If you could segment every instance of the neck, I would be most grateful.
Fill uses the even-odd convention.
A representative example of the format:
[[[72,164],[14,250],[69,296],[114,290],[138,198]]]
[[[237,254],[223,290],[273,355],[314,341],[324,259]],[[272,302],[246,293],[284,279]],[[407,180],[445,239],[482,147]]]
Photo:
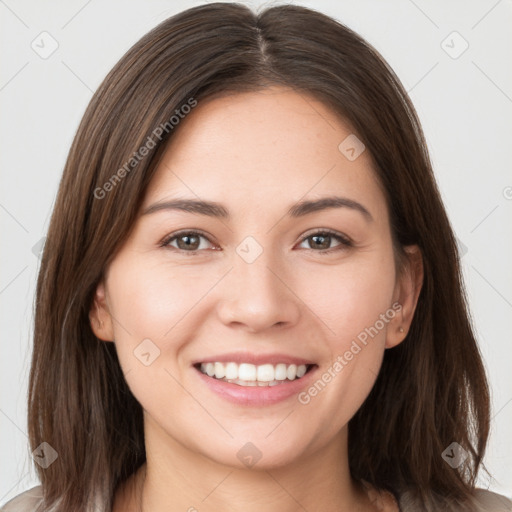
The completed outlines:
[[[267,467],[257,464],[251,468],[234,467],[221,464],[181,444],[153,426],[146,430],[146,461],[132,477],[125,482],[116,494],[113,512],[211,512],[221,510],[243,510],[247,512],[265,511],[272,512],[295,512],[299,510],[352,511],[363,510],[374,510],[361,486],[351,478],[348,464],[346,427],[330,444],[311,454],[295,459],[292,464]]]

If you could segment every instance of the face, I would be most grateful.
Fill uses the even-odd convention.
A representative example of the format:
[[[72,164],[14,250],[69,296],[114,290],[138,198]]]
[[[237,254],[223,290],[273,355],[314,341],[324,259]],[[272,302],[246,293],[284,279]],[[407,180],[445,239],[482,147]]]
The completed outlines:
[[[259,468],[290,464],[342,440],[348,422],[369,394],[379,371],[385,349],[394,347],[405,338],[416,302],[413,280],[397,275],[387,207],[367,150],[362,151],[349,127],[313,97],[276,87],[259,92],[239,94],[200,103],[180,124],[157,169],[132,232],[108,268],[98,290],[90,321],[98,338],[114,340],[127,383],[145,411],[145,437],[180,446],[207,459],[232,466],[242,466],[247,456],[259,458]],[[175,209],[168,202],[179,200],[211,201],[221,208]],[[298,204],[330,197],[342,198],[336,205],[298,210]],[[244,381],[226,382],[225,372]]]

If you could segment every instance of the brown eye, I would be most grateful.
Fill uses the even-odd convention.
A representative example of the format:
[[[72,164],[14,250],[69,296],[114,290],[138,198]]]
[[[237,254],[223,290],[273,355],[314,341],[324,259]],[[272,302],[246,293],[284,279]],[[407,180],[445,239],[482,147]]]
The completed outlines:
[[[209,240],[206,236],[199,232],[195,231],[182,231],[182,232],[174,234],[164,240],[161,245],[164,247],[172,247],[178,250],[185,252],[194,252],[198,250],[205,248],[201,246],[201,239],[207,240],[209,243]],[[176,241],[176,246],[171,244]]]
[[[190,249],[195,250],[199,248],[200,242],[199,237],[195,235],[180,235],[177,239],[178,247],[181,249]]]
[[[317,234],[315,235],[311,235],[308,239],[308,240],[313,241],[313,245],[310,241],[310,247],[313,248],[326,249],[330,248],[331,240],[331,235]]]
[[[352,242],[341,234],[323,230],[325,231],[318,231],[309,235],[303,239],[301,243],[308,242],[308,247],[304,248],[323,254],[338,250],[344,249],[352,246]],[[331,246],[333,239],[339,242],[337,246],[331,247]]]
[[[307,242],[309,247],[302,247],[308,250],[322,254],[326,254],[351,247],[352,243],[348,238],[338,233],[324,230],[313,233],[302,239],[301,244]],[[182,231],[169,235],[160,245],[163,247],[169,247],[185,253],[195,254],[198,251],[208,248],[201,245],[201,238],[211,244],[209,238],[201,232],[195,231]],[[332,242],[337,240],[338,244],[332,247]]]

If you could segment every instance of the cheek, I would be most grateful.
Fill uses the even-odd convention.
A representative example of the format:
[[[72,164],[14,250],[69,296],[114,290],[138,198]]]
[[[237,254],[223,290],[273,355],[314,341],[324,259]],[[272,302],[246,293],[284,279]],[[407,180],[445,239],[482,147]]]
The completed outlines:
[[[196,296],[201,291],[200,280],[190,280],[188,275],[184,283],[183,273],[172,268],[159,265],[153,265],[145,261],[134,261],[127,265],[119,264],[110,271],[109,282],[111,291],[110,296],[113,305],[112,312],[118,325],[116,329],[123,338],[128,331],[130,336],[137,339],[147,337],[161,341],[183,315],[183,311],[197,301]],[[191,287],[190,282],[196,283]]]
[[[311,309],[325,328],[325,333],[331,341],[331,348],[339,353],[346,345],[351,340],[375,324],[379,319],[381,314],[385,314],[391,308],[395,282],[395,269],[392,257],[378,258],[377,253],[368,254],[366,258],[354,258],[343,263],[338,266],[320,267],[314,272],[314,279],[311,278],[311,270],[302,272],[297,283],[298,295]],[[385,331],[379,322],[380,330]]]
[[[168,284],[172,277],[167,278],[146,262],[137,263],[138,259],[119,258],[110,266],[107,283],[110,310],[114,328],[114,339],[119,360],[127,381],[135,396],[139,399],[138,394],[142,389],[156,385],[157,380],[162,371],[164,347],[162,342],[164,335],[171,330],[179,317],[178,304],[179,289]]]
[[[356,258],[336,267],[325,268],[315,273],[314,286],[310,286],[308,293],[303,285],[304,302],[311,308],[320,320],[324,334],[325,359],[319,378],[321,382],[311,390],[315,397],[316,407],[325,407],[325,411],[336,411],[335,416],[340,415],[337,424],[347,421],[355,413],[370,391],[378,374],[384,352],[385,336],[390,321],[395,315],[395,311],[392,307],[395,281],[395,269],[391,251],[380,258],[377,252],[367,254],[365,258]],[[313,400],[312,396],[306,396],[304,401]],[[338,404],[343,404],[341,410]]]
[[[334,272],[315,275],[315,286],[306,301],[321,319],[325,328],[325,341],[329,354],[315,382],[298,400],[307,408],[312,406],[319,415],[329,416],[331,421],[322,424],[319,428],[318,436],[327,438],[348,422],[364,402],[375,382],[383,358],[385,336],[389,321],[395,316],[395,311],[392,307],[395,275],[393,258],[383,258],[372,261],[368,258],[363,265],[361,260],[342,265]]]
[[[155,264],[132,253],[127,253],[127,257],[117,259],[109,270],[108,278],[109,298],[114,325],[116,351],[128,386],[144,409],[158,411],[162,399],[170,400],[169,396],[180,391],[169,373],[176,374],[171,364],[180,346],[174,341],[182,336],[180,330],[186,322],[179,322],[196,301],[193,296],[187,297],[194,288],[187,285],[174,268]]]
[[[181,371],[175,364],[182,350],[195,335],[200,320],[197,315],[203,310],[206,301],[202,301],[220,277],[197,267],[184,268],[164,261],[152,262],[150,258],[137,257],[136,253],[127,253],[129,257],[120,258],[111,266],[108,279],[109,294],[113,317],[116,348],[121,365],[134,394],[149,388],[159,389],[159,378],[166,382],[171,378],[165,370],[172,370],[173,374]]]

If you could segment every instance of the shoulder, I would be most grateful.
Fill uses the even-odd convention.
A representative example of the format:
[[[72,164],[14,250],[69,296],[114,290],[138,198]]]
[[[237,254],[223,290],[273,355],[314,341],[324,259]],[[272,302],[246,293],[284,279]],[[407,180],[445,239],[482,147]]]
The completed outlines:
[[[500,494],[492,492],[488,490],[480,489],[476,489],[475,493],[475,497],[480,507],[482,512],[512,512],[512,501],[506,497]]]
[[[36,512],[38,506],[42,501],[43,496],[42,491],[42,486],[39,485],[23,492],[12,499],[0,508],[0,512]]]
[[[474,502],[469,508],[461,505],[455,505],[449,508],[450,512],[512,512],[512,501],[506,497],[502,495],[488,490],[477,488],[474,494]],[[418,512],[423,511],[423,507],[419,499],[412,492],[408,491],[400,495],[400,512]]]

